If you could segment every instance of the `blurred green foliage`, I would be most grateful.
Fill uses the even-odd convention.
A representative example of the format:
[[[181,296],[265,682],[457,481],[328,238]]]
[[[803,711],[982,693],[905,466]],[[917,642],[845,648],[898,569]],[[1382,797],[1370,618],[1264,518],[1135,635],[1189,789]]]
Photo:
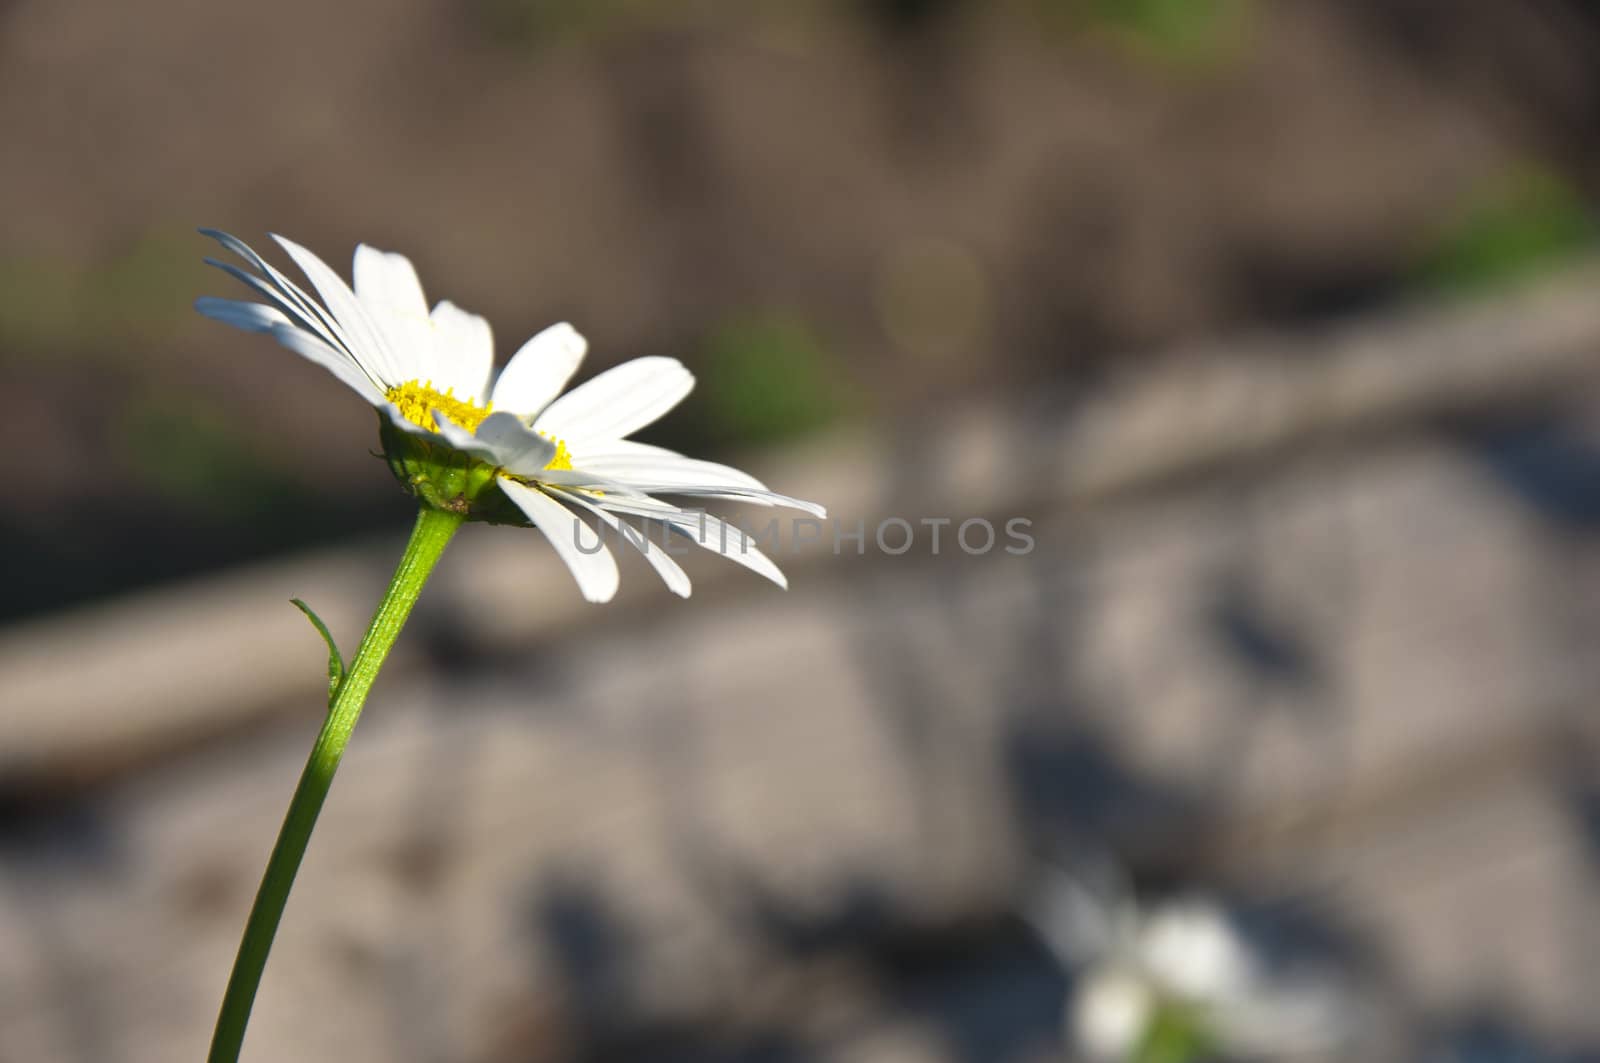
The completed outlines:
[[[567,40],[586,38],[653,25],[682,14],[690,5],[679,0],[479,0],[478,12],[486,34],[498,43],[529,47]]]
[[[1164,999],[1158,1005],[1132,1058],[1133,1063],[1192,1063],[1217,1058],[1218,1046],[1213,1035],[1197,1010]]]
[[[1523,166],[1496,178],[1468,197],[1420,259],[1418,281],[1435,291],[1475,294],[1542,276],[1594,251],[1599,230],[1593,210],[1576,189],[1559,175],[1538,167]]]
[[[1094,6],[1095,15],[1104,24],[1132,35],[1159,52],[1174,58],[1206,57],[1214,54],[1230,42],[1246,13],[1244,0],[1097,0]]]
[[[813,330],[802,319],[785,313],[741,316],[725,324],[708,337],[700,364],[705,367],[700,402],[710,443],[769,443],[791,438],[824,426],[848,411],[829,352]]]
[[[1206,66],[1236,58],[1245,42],[1254,11],[1254,0],[1034,0],[1038,13],[1050,24],[1073,32],[1090,31],[1109,35],[1131,53],[1163,65]]]
[[[570,41],[589,41],[638,31],[693,24],[710,25],[792,23],[841,0],[475,0],[474,9],[482,33],[497,45],[528,49]]]
[[[117,447],[144,484],[187,513],[226,523],[243,523],[276,512],[289,512],[315,504],[308,491],[262,458],[244,435],[233,428],[223,414],[198,397],[164,394],[133,398],[123,408],[114,425]]]
[[[526,50],[569,41],[591,41],[632,32],[685,24],[786,23],[832,9],[845,11],[860,21],[883,25],[900,32],[918,31],[931,23],[986,7],[985,0],[475,0],[476,17],[485,36],[496,43]],[[1020,6],[1048,28],[1072,36],[1087,32],[1105,37],[1135,56],[1163,66],[1206,67],[1231,60],[1241,52],[1258,0],[1020,0]]]
[[[95,264],[82,265],[39,256],[0,257],[0,350],[10,357],[23,358],[64,351],[113,357],[173,336],[190,314],[188,294],[200,287],[204,268],[195,254],[190,234],[153,231],[144,234],[121,252]]]

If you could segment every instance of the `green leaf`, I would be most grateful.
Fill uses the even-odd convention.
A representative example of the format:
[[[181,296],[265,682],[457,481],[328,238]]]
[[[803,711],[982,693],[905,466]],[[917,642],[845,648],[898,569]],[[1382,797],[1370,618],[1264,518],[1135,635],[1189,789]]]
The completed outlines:
[[[323,639],[328,649],[329,703],[331,707],[346,670],[341,654],[328,627],[314,611],[302,600],[295,598],[290,602],[303,613],[314,626]]]

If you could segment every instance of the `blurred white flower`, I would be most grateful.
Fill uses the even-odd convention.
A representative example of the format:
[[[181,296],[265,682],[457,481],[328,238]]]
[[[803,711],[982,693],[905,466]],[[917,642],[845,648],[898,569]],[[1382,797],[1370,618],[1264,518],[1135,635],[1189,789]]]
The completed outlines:
[[[258,272],[207,259],[267,300],[266,304],[204,297],[195,304],[201,313],[238,328],[264,333],[330,372],[386,416],[385,448],[403,483],[430,503],[482,520],[518,520],[518,513],[547,536],[590,601],[609,601],[618,587],[618,569],[604,538],[582,524],[577,514],[589,514],[640,551],[674,593],[688,597],[690,580],[660,545],[624,519],[653,521],[784,586],[785,578],[745,532],[712,516],[656,498],[663,494],[791,507],[822,516],[823,507],[771,492],[756,479],[736,469],[624,438],[674,408],[694,387],[691,373],[675,359],[646,356],[617,366],[562,394],[587,349],[586,341],[565,322],[546,329],[522,345],[495,379],[491,331],[485,319],[442,301],[429,310],[415,270],[407,258],[361,244],[354,256],[354,290],[308,249],[274,235],[322,299],[314,299],[235,236],[202,229]]]
[[[1075,977],[1074,993],[1067,1019],[1067,1034],[1077,1050],[1092,1060],[1114,1063],[1136,1059],[1151,1030],[1164,1014],[1182,1026],[1200,1024],[1192,1033],[1230,1053],[1289,1060],[1334,1050],[1354,1033],[1359,1014],[1356,1001],[1333,968],[1312,964],[1270,971],[1263,955],[1219,903],[1199,896],[1178,897],[1141,909],[1124,884],[1105,874],[1085,879],[1054,871],[1029,905],[1028,914],[1041,936]]]
[[[1157,977],[1170,992],[1196,1001],[1211,1002],[1236,998],[1247,992],[1252,977],[1251,960],[1242,941],[1218,906],[1196,898],[1182,898],[1152,910],[1139,925],[1134,945],[1141,968]]]
[[[1158,1002],[1147,980],[1134,970],[1109,966],[1086,974],[1073,995],[1069,1023],[1079,1050],[1097,1063],[1112,1063],[1129,1059],[1143,1040],[1153,1018]]]

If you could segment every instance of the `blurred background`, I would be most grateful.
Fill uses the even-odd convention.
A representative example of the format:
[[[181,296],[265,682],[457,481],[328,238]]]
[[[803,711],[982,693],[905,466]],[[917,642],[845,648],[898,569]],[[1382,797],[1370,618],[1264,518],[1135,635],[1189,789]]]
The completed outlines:
[[[570,319],[592,342],[585,374],[642,354],[681,357],[700,386],[643,439],[746,466],[781,491],[827,504],[833,523],[809,544],[782,533],[787,593],[711,556],[686,558],[696,594],[680,603],[627,560],[618,602],[590,608],[536,534],[475,526],[461,534],[375,690],[289,906],[246,1044],[247,1060],[1043,1063],[1054,1060],[1600,1060],[1593,980],[1600,958],[1600,298],[1600,10],[1582,0],[501,0],[247,4],[0,2],[0,308],[1,448],[12,471],[0,531],[0,1062],[81,1063],[199,1059],[256,882],[323,706],[322,646],[286,599],[304,596],[353,649],[411,520],[360,400],[285,350],[198,318],[196,295],[238,295],[195,226],[297,238],[344,272],[357,241],[409,254],[429,291],[489,317],[501,358],[549,322]],[[1027,520],[1031,551],[961,549],[956,525]]]

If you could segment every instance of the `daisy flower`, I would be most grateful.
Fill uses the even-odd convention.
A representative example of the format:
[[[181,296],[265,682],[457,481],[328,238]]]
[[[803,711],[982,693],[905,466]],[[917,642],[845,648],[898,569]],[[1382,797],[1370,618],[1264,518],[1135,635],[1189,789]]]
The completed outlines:
[[[551,326],[524,343],[495,377],[492,335],[487,321],[444,300],[429,309],[416,273],[407,257],[360,244],[354,253],[353,288],[305,247],[273,235],[321,298],[316,300],[237,237],[202,229],[247,265],[206,259],[265,299],[265,303],[203,297],[195,305],[202,314],[238,328],[263,333],[327,370],[378,410],[386,454],[400,482],[429,504],[481,520],[532,525],[546,535],[590,601],[607,602],[618,588],[618,568],[606,541],[621,539],[640,552],[675,594],[688,597],[690,580],[648,529],[679,534],[786,587],[781,570],[735,525],[657,497],[664,495],[789,507],[823,517],[823,507],[775,493],[743,471],[625,438],[673,409],[694,387],[692,374],[672,357],[646,357],[620,364],[563,393],[588,348],[585,339],[568,323]],[[580,514],[599,523],[591,529]]]
[[[1154,1058],[1158,1044],[1174,1059],[1245,1058],[1252,1059],[1351,1058],[1352,1039],[1359,1035],[1364,1007],[1346,973],[1330,956],[1293,948],[1288,925],[1251,925],[1219,898],[1203,894],[1180,895],[1142,904],[1109,865],[1098,865],[1085,876],[1054,869],[1046,875],[1028,913],[1044,941],[1072,974],[1072,993],[1065,1021],[1077,1056],[1108,1063]]]

